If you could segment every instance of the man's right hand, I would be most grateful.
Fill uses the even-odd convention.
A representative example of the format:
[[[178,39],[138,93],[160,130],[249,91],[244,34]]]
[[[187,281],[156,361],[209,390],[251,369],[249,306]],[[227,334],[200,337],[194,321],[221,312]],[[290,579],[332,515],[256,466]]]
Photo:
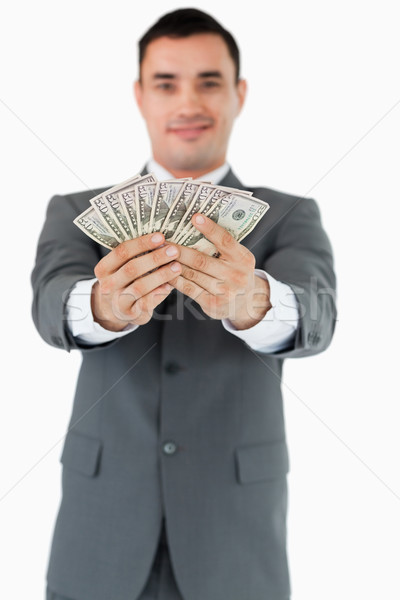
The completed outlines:
[[[175,279],[181,272],[181,265],[174,260],[179,256],[179,248],[173,244],[167,244],[161,248],[165,241],[164,234],[158,233],[148,234],[122,243],[99,261],[94,270],[95,275],[98,281],[94,284],[91,303],[94,320],[106,329],[113,331],[120,331],[130,324],[143,325],[151,319],[154,308],[165,299],[173,288],[168,282]]]

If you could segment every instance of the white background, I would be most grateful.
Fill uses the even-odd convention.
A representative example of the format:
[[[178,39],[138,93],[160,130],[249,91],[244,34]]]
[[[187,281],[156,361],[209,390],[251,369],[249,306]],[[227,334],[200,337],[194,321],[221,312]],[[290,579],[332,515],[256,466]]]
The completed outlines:
[[[216,0],[196,2],[234,33],[242,50],[243,74],[249,81],[249,98],[233,134],[229,159],[244,184],[266,186],[317,199],[324,224],[334,246],[339,288],[339,319],[332,347],[318,357],[285,361],[284,389],[288,439],[291,461],[288,531],[293,600],[339,600],[400,598],[399,563],[400,517],[398,349],[399,330],[398,243],[400,86],[397,2],[291,0],[238,3]],[[31,293],[29,279],[47,203],[52,195],[117,183],[138,172],[149,155],[147,136],[132,97],[131,84],[136,75],[136,40],[161,14],[184,5],[164,2],[26,1],[3,3],[0,30],[2,72],[0,76],[2,261],[1,275],[2,397],[0,408],[0,504],[1,558],[0,598],[42,600],[50,540],[60,496],[60,453],[81,356],[47,347],[35,330],[30,317]]]

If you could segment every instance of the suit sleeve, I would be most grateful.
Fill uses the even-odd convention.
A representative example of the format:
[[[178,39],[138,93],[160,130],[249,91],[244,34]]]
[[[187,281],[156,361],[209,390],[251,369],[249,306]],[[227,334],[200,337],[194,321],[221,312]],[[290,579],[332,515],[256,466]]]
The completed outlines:
[[[277,227],[274,251],[265,259],[263,267],[265,271],[280,281],[289,285],[295,294],[299,312],[299,320],[295,338],[291,349],[274,353],[281,358],[310,356],[321,352],[327,348],[331,341],[334,331],[336,320],[336,280],[334,269],[332,248],[327,235],[322,226],[319,208],[313,199],[302,198],[297,200],[281,219]]]
[[[51,345],[69,351],[74,348],[85,349],[85,344],[81,345],[72,336],[67,325],[66,305],[70,292],[77,281],[94,278],[94,268],[101,257],[98,245],[90,239],[73,224],[73,220],[83,209],[75,195],[67,196],[54,196],[49,203],[45,222],[39,239],[35,264],[31,277],[33,292],[32,314],[35,325],[42,338]]]

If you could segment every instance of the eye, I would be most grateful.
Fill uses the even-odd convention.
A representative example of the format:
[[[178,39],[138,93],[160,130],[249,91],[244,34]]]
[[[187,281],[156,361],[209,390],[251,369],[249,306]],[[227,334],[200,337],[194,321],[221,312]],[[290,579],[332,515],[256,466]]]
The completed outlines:
[[[202,83],[202,87],[206,89],[220,87],[220,82],[216,80],[207,80]]]
[[[174,84],[170,82],[162,82],[156,85],[157,89],[161,90],[162,91],[166,91],[168,92],[173,90],[174,88]]]

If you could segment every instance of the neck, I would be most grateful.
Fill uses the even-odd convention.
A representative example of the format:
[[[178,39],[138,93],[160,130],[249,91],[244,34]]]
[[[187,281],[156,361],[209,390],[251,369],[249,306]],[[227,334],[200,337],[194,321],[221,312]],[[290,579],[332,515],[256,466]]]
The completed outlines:
[[[202,169],[198,170],[190,169],[192,170],[187,170],[171,169],[164,166],[173,176],[173,177],[177,179],[186,178],[200,179],[204,175],[209,172],[213,171],[222,165],[223,163],[214,166],[208,169]]]
[[[155,158],[154,159],[156,162],[170,173],[171,173],[173,177],[177,179],[186,178],[200,179],[204,175],[212,172],[217,169],[221,167],[225,164],[225,157],[220,160],[206,167],[200,168],[192,168],[188,169],[180,168],[174,168]]]
[[[199,180],[206,180],[211,183],[215,184],[222,180],[227,174],[229,170],[229,166],[226,162],[211,171],[206,171],[206,168],[201,169],[172,169],[170,170],[158,162],[153,157],[146,165],[148,172],[152,172],[160,181],[175,178],[179,179],[184,178],[191,178]]]

